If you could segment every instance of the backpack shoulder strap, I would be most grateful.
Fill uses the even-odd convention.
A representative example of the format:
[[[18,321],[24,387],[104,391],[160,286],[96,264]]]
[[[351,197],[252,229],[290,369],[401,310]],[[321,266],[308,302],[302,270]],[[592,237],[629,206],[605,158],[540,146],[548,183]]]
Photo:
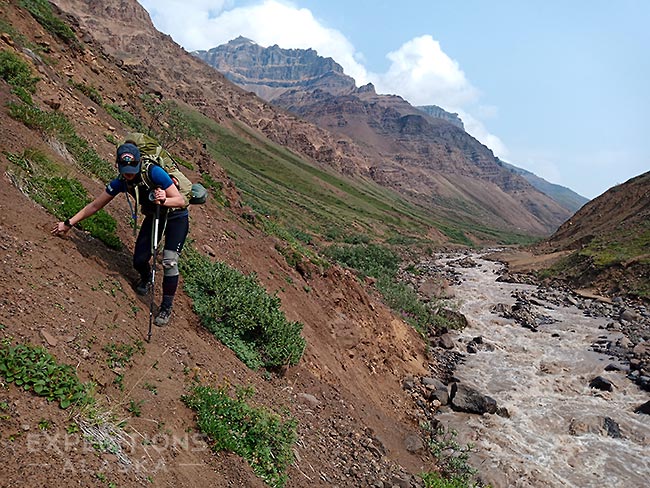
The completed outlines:
[[[143,157],[142,160],[141,171],[140,173],[142,182],[150,189],[153,189],[155,186],[150,176],[151,172],[152,165],[155,165],[156,163],[147,158]]]

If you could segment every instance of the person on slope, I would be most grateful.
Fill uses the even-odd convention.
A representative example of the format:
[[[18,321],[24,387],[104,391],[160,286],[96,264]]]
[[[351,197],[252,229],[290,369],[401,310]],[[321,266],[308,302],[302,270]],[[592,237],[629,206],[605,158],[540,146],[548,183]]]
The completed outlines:
[[[64,235],[74,226],[83,220],[93,215],[108,204],[118,193],[127,192],[135,198],[138,191],[136,201],[140,201],[142,212],[145,217],[136,241],[133,256],[133,265],[141,277],[134,290],[139,294],[146,295],[149,291],[151,268],[150,262],[152,255],[152,230],[155,217],[156,205],[160,205],[160,221],[167,225],[159,225],[159,241],[165,233],[165,240],[162,263],[164,271],[163,284],[163,298],[154,322],[157,326],[166,326],[171,318],[172,307],[179,280],[178,259],[189,231],[189,215],[187,203],[165,170],[156,164],[149,165],[147,178],[143,178],[140,151],[135,144],[127,142],[117,148],[117,164],[120,175],[107,184],[105,191],[73,216],[62,222],[58,222],[52,230],[52,235]]]

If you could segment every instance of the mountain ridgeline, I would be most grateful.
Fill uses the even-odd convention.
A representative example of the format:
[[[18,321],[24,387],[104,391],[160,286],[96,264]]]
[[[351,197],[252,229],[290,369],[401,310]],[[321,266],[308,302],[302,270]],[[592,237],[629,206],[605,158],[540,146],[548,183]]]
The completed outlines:
[[[522,173],[498,160],[489,149],[465,132],[459,117],[436,106],[414,107],[399,96],[377,94],[371,84],[357,88],[352,78],[344,74],[340,65],[327,58],[317,56],[313,50],[285,49],[275,46],[264,48],[250,40],[241,37],[223,45],[193,54],[212,66],[243,88],[329,131],[349,137],[369,154],[373,165],[356,167],[355,172],[397,191],[407,199],[458,220],[484,223],[495,228],[510,229],[517,228],[532,234],[543,235],[554,230],[587,200],[568,189],[551,184],[539,178],[521,177]]]

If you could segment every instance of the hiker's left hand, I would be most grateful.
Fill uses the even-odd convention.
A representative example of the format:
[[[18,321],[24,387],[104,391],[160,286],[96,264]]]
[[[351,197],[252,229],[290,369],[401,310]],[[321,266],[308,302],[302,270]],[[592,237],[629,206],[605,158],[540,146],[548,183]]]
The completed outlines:
[[[154,191],[154,202],[157,204],[163,205],[167,197],[165,190],[160,188],[156,188]]]
[[[65,235],[72,227],[68,227],[64,222],[58,222],[54,228],[52,229],[51,234],[57,236],[61,235]]]

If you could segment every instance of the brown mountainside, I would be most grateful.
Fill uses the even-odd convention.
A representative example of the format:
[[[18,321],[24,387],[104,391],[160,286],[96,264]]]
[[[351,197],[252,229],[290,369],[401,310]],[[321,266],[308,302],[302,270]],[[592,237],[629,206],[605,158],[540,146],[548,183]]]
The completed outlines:
[[[644,173],[610,189],[585,205],[556,231],[549,239],[531,248],[532,256],[525,252],[514,252],[512,256],[503,258],[510,263],[514,271],[541,271],[541,276],[549,280],[559,279],[574,289],[586,289],[587,293],[610,297],[625,296],[648,303],[650,299],[650,173]]]

